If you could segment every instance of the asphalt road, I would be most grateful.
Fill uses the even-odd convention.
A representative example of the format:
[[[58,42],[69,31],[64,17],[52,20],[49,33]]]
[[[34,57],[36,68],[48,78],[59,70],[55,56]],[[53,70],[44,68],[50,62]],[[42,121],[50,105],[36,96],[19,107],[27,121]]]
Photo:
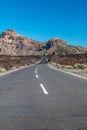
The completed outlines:
[[[51,68],[46,64],[41,64],[39,65],[35,65],[31,67],[8,74],[1,77],[0,78],[0,130],[87,130],[87,79],[83,79],[55,70]]]

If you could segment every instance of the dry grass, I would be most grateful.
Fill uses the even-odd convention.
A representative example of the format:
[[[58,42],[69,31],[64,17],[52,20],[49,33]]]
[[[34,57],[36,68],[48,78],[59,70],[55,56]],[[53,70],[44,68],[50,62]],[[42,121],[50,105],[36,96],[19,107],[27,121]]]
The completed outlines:
[[[64,67],[67,69],[73,69],[73,66],[69,65]]]
[[[10,70],[18,68],[29,65],[34,64],[40,61],[41,57],[39,56],[7,56],[3,55],[5,56],[1,55],[0,56],[0,72],[5,72],[6,70]]]
[[[53,62],[51,64],[55,66],[57,66],[57,63]]]
[[[59,68],[63,68],[62,67],[60,64],[57,64],[58,69]]]
[[[87,74],[87,69],[86,67],[83,71],[83,72]]]
[[[72,67],[75,69],[83,69],[87,68],[87,64],[76,64]]]
[[[58,63],[53,62],[52,65],[56,67],[64,70],[69,72],[74,73],[78,75],[80,75],[84,77],[87,77],[87,64],[80,64],[79,63],[77,64],[72,65],[74,66],[70,65],[62,65]]]
[[[0,73],[1,73],[8,71],[4,68],[0,68]]]

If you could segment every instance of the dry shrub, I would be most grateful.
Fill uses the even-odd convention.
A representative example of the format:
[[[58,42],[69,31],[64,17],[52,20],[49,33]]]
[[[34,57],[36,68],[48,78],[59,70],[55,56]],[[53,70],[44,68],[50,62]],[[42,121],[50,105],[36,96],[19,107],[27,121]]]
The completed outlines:
[[[84,74],[85,72],[87,75],[87,68],[85,68],[84,70]]]
[[[86,67],[86,65],[84,64],[76,64],[72,67],[75,69],[85,69]]]
[[[74,68],[70,65],[64,67],[67,69],[72,69]]]
[[[61,68],[65,68],[65,65],[61,65]]]
[[[12,68],[12,69],[16,69],[18,67],[15,66],[13,67]]]
[[[4,68],[0,68],[0,73],[6,72],[6,69]]]
[[[58,65],[54,62],[50,63],[55,66],[56,66]]]
[[[63,68],[62,67],[60,64],[57,64],[58,69],[59,68]]]

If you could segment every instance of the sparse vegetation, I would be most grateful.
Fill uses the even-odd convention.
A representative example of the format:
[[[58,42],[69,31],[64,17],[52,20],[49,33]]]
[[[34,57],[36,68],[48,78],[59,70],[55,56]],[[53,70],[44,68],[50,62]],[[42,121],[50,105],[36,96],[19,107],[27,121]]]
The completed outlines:
[[[73,66],[69,65],[70,66],[65,66],[66,69],[73,69]]]
[[[87,68],[85,68],[84,70],[84,74],[85,72],[87,75]]]
[[[50,64],[52,61],[53,65],[54,65],[58,68],[60,68],[70,72],[75,73],[80,75],[85,76],[87,77],[87,53],[83,54],[73,54],[61,55],[63,56],[56,55],[52,57],[48,57],[50,58]]]
[[[76,64],[72,67],[75,69],[85,69],[86,67],[86,65],[84,64]]]
[[[56,52],[60,55],[66,54],[67,52],[67,50],[62,46],[57,46]]]
[[[56,53],[60,54],[58,55],[71,54],[77,54],[81,52],[84,52],[85,49],[81,47],[78,47],[70,45],[65,46],[61,45],[57,45]]]
[[[26,66],[31,64],[38,63],[40,61],[41,57],[39,56],[0,56],[0,72],[4,72],[8,70],[19,68],[23,66]]]
[[[4,68],[0,68],[0,73],[1,73],[8,71]]]
[[[59,68],[63,68],[62,67],[60,64],[57,64],[58,69]]]

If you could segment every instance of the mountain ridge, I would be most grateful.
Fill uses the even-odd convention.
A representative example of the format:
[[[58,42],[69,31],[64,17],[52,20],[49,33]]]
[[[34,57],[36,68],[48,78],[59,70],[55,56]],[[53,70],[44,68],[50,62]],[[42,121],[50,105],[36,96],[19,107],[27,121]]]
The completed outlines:
[[[51,54],[49,55],[56,54],[62,55],[69,54],[76,54],[85,53],[87,52],[87,48],[81,47],[78,46],[78,47],[70,45],[69,46],[66,42],[59,38],[53,38],[49,40],[46,42],[41,42],[33,40],[16,33],[17,32],[11,29],[7,29],[7,30],[0,34],[0,55],[18,55],[16,56],[23,55],[43,55],[43,54],[47,55]]]

